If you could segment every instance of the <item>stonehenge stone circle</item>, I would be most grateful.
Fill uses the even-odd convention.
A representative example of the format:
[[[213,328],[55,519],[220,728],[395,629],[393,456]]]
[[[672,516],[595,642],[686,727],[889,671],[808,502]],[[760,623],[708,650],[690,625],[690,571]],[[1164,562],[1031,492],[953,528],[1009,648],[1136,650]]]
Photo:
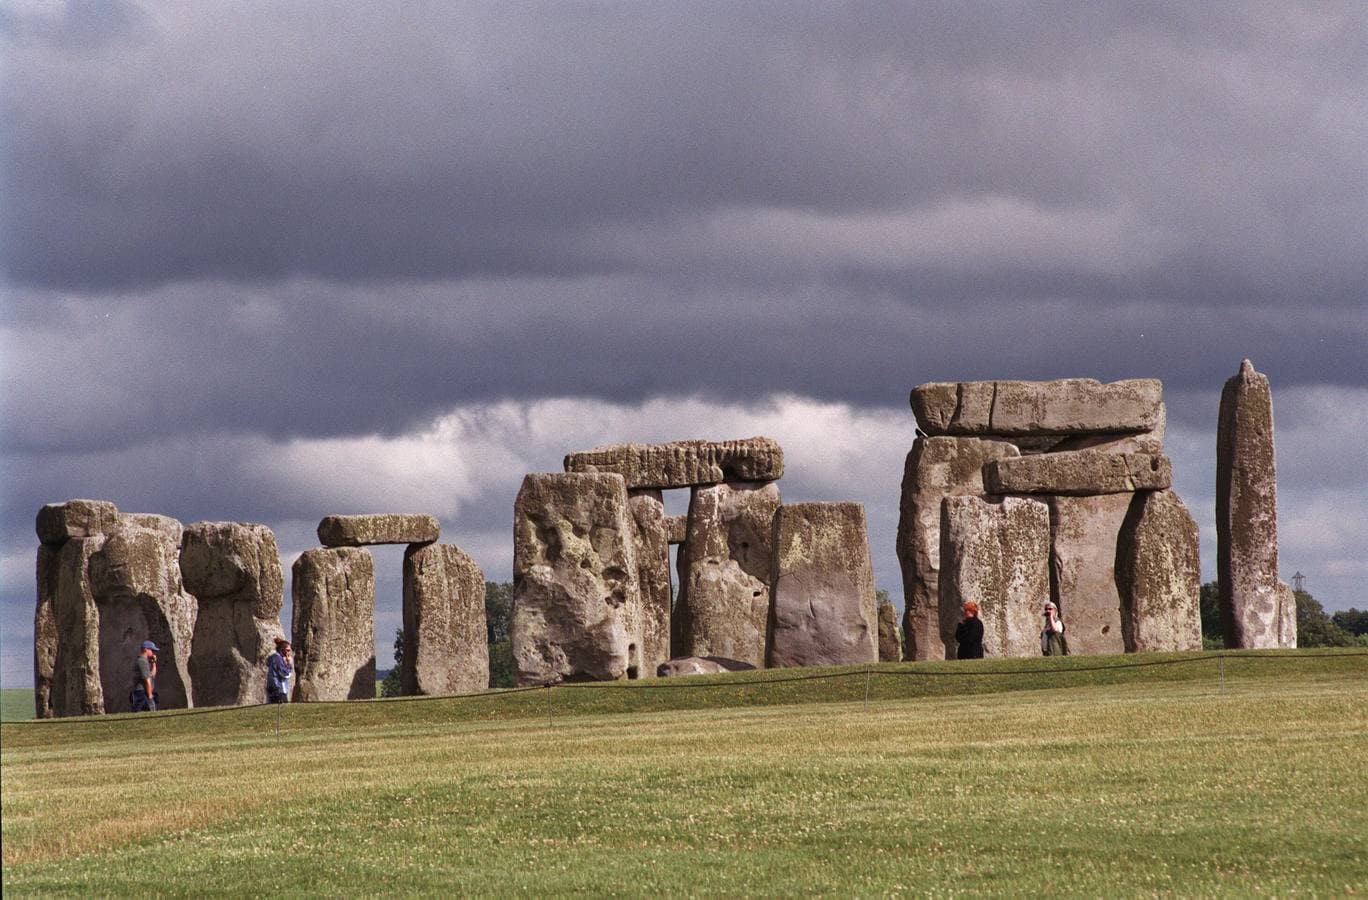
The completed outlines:
[[[1048,496],[1051,544],[1049,557],[1055,601],[1065,625],[1070,652],[1077,655],[1116,654],[1124,652],[1121,622],[1121,600],[1115,577],[1119,533],[1132,503],[1133,494],[1104,494],[1092,496]]]
[[[405,544],[433,542],[439,539],[440,527],[437,519],[432,515],[379,514],[375,515],[339,515],[327,516],[320,521],[317,531],[320,542],[324,547],[353,547],[382,544]]]
[[[477,692],[489,686],[489,675],[484,574],[476,562],[457,546],[437,543],[411,544],[405,551],[403,566],[403,654],[400,670],[401,692],[406,695],[435,695]]]
[[[640,676],[654,675],[660,665],[670,659],[671,619],[673,596],[670,566],[668,524],[661,492],[657,490],[629,490],[628,505],[633,524],[641,604],[641,626],[642,636]]]
[[[1164,490],[1172,485],[1171,463],[1166,456],[1143,453],[1112,453],[1097,449],[1045,453],[989,462],[983,468],[983,483],[987,492],[993,494],[1034,494],[1089,495]]]
[[[693,488],[688,515],[688,534],[679,556],[684,570],[673,616],[674,656],[716,656],[743,661],[759,668],[766,664],[771,603],[773,518],[782,501],[777,484],[723,484]]]
[[[1132,379],[1103,384],[1091,379],[1068,379],[1044,382],[1016,381],[991,381],[923,384],[913,389],[909,400],[921,428],[927,435],[1058,435],[1084,433],[1120,433],[1152,431],[1161,421],[1162,384],[1156,379]]]
[[[984,495],[983,469],[992,460],[1019,457],[1020,451],[1013,443],[969,437],[918,437],[907,457],[903,479],[897,540],[897,553],[903,576],[905,610],[903,620],[908,660],[950,659],[942,634],[948,628],[951,635],[959,618],[959,609],[953,610],[953,621],[941,622],[939,595],[942,499],[947,496],[980,496]]]
[[[1201,650],[1199,543],[1198,527],[1179,495],[1169,490],[1137,494],[1124,520],[1118,538],[1115,577],[1121,600],[1123,645],[1126,652]]]
[[[526,475],[515,503],[514,560],[514,598],[511,633],[516,684],[525,685],[572,680],[616,680],[637,673],[642,645],[639,584],[633,525],[629,517],[626,485],[622,476],[614,473],[547,473]]]
[[[878,661],[878,629],[875,590],[863,506],[857,502],[782,504],[773,515],[773,623],[768,665],[775,667],[869,664]]]
[[[973,496],[950,496],[943,499],[940,599],[943,623],[959,619],[963,602],[977,601],[984,628],[983,645],[986,657],[1036,656],[1040,654],[1040,611],[1050,595],[1049,559],[1050,517],[1047,505],[1037,500],[1011,497],[992,502]],[[952,628],[942,633],[948,656],[954,659],[957,649]]]
[[[188,665],[197,615],[197,601],[184,590],[179,564],[181,523],[164,516],[124,515],[119,525],[107,534],[102,547],[89,559],[90,581],[98,616],[98,642],[105,712],[130,712],[131,663],[144,640],[150,639],[159,646],[156,687],[160,708],[193,707],[193,682]]]
[[[185,527],[181,545],[180,568],[186,591],[196,598],[198,608],[189,663],[195,706],[241,705],[264,702],[265,694],[265,666],[276,639],[284,635],[280,620],[284,588],[283,573],[274,532],[262,523],[196,522]]]
[[[878,658],[880,662],[896,662],[901,660],[903,651],[898,619],[895,607],[890,603],[885,602],[879,606],[878,612],[879,650]]]
[[[1216,520],[1218,545],[1218,589],[1226,647],[1252,649],[1290,646],[1283,619],[1295,620],[1295,599],[1291,611],[1284,610],[1288,594],[1279,580],[1276,505],[1276,477],[1271,389],[1267,377],[1257,372],[1246,358],[1235,375],[1225,383],[1220,403],[1217,438]]]
[[[755,437],[748,439],[718,442],[700,441],[683,441],[660,444],[626,444],[610,445],[567,455],[564,460],[565,471],[582,473],[611,472],[623,476],[628,489],[665,489],[733,482],[767,482],[779,479],[783,473],[783,451],[776,442],[766,437]]]
[[[374,699],[376,686],[374,644],[374,565],[370,552],[362,548],[340,547],[307,550],[299,556],[292,568],[293,636],[296,680],[293,699],[298,702]]]

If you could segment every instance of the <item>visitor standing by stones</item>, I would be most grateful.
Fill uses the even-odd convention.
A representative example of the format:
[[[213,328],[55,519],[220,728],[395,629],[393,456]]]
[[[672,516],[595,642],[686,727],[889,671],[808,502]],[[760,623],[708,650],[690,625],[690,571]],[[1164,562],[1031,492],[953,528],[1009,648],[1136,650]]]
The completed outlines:
[[[142,643],[139,653],[134,662],[133,679],[133,686],[130,696],[132,712],[156,711],[158,698],[155,688],[158,646],[152,640],[147,640]]]
[[[978,604],[973,601],[966,601],[962,607],[964,615],[955,632],[958,659],[980,659],[984,657],[983,641],[984,627],[978,616]]]
[[[1041,637],[1041,649],[1044,656],[1064,656],[1069,655],[1068,645],[1064,635],[1065,626],[1058,614],[1054,603],[1046,601],[1042,612],[1043,622]]]
[[[279,637],[275,641],[276,650],[267,659],[267,703],[288,703],[290,680],[293,673],[292,647],[289,641]]]

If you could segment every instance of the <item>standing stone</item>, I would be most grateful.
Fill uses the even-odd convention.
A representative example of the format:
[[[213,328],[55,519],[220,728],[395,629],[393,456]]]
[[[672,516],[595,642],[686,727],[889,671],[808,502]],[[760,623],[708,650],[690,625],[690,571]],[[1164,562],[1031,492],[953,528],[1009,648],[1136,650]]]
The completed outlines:
[[[899,628],[898,618],[895,607],[890,603],[884,603],[879,606],[878,613],[879,648],[879,662],[896,662],[902,660],[902,643]]]
[[[401,692],[406,695],[444,695],[470,693],[486,689],[489,684],[489,663],[484,574],[476,562],[456,545],[429,543],[409,545],[403,563],[403,656],[400,671]]]
[[[440,528],[438,520],[431,515],[413,514],[379,514],[375,515],[339,515],[327,516],[320,521],[317,531],[320,542],[324,547],[360,546],[383,544],[407,544],[433,542],[439,538]]]
[[[274,640],[284,635],[279,616],[283,606],[283,576],[275,535],[266,525],[228,522],[197,522],[185,527],[179,564],[186,590],[196,598],[198,606],[190,663],[195,706],[245,705],[264,702],[266,661],[274,649]]]
[[[635,548],[641,597],[642,629],[641,676],[654,675],[660,665],[670,659],[672,589],[669,550],[668,518],[665,514],[661,491],[641,490],[629,492],[628,503],[634,527]]]
[[[307,550],[301,554],[292,567],[293,643],[296,658],[294,698],[296,702],[372,699],[376,696],[374,637],[374,562],[368,550],[344,547]]]
[[[1008,497],[994,503],[972,496],[946,496],[942,507],[940,595],[943,622],[960,618],[963,602],[976,601],[984,628],[983,648],[988,657],[1023,657],[1040,655],[1040,611],[1049,596],[1050,515],[1047,505],[1033,499]],[[948,657],[953,658],[957,650],[952,629],[944,638]]]
[[[120,514],[114,503],[108,501],[76,499],[57,504],[49,504],[40,508],[36,520],[36,530],[41,543],[60,545],[70,539],[90,537],[107,533],[119,525]]]
[[[992,461],[984,466],[983,479],[986,490],[993,494],[1041,494],[1086,495],[1169,489],[1172,480],[1171,463],[1167,457],[1141,453],[1116,453],[1098,449],[1056,452]]]
[[[92,591],[89,570],[91,557],[102,548],[106,537],[97,534],[86,538],[76,538],[66,541],[58,552],[56,584],[52,607],[57,634],[51,700],[54,715],[59,717],[97,714],[104,713],[104,697],[100,675],[99,616]],[[128,683],[123,687],[126,694],[131,687],[131,660],[130,656]]]
[[[565,471],[583,473],[616,473],[622,475],[628,489],[665,489],[716,484],[724,482],[766,482],[779,479],[783,473],[783,453],[776,441],[765,437],[754,437],[749,439],[715,442],[697,440],[655,444],[628,444],[610,445],[567,455],[564,460]]]
[[[514,598],[511,633],[516,684],[525,685],[574,680],[614,680],[638,675],[641,656],[641,600],[632,526],[624,480],[619,474],[549,473],[526,475],[515,504],[514,543]]]
[[[781,501],[778,484],[727,484],[693,489],[688,516],[688,534],[679,559],[685,568],[674,613],[675,656],[724,657],[762,667],[766,664],[769,627],[772,562],[773,519]]]
[[[683,544],[687,538],[687,515],[674,515],[665,517],[664,525],[668,544],[678,545]]]
[[[40,544],[37,554],[36,570],[37,594],[34,623],[35,718],[52,718],[55,714],[52,695],[58,645],[58,632],[54,605],[60,574],[60,545]]]
[[[929,435],[1074,435],[1084,433],[1133,433],[1153,431],[1162,421],[1162,383],[1156,379],[1132,379],[1103,384],[1091,379],[1065,379],[1041,382],[1019,381],[994,381],[922,384],[911,391],[911,405],[921,429]]]
[[[1070,652],[1076,655],[1119,654],[1125,650],[1121,626],[1121,600],[1115,577],[1119,533],[1132,504],[1133,494],[1115,493],[1095,496],[1048,496],[1052,538],[1050,560],[1054,601],[1064,622]]]
[[[769,661],[773,667],[869,664],[878,660],[878,627],[875,591],[863,505],[851,502],[810,502],[780,506],[774,516],[773,567],[773,627]]]
[[[1296,648],[1298,638],[1296,601],[1295,594],[1292,588],[1283,582],[1279,582],[1279,646],[1283,648]]]
[[[1201,650],[1199,539],[1198,526],[1179,496],[1170,490],[1137,494],[1123,523],[1118,539],[1115,576],[1121,599],[1123,645],[1126,652]]]
[[[945,496],[979,496],[984,493],[983,466],[993,460],[1019,457],[1020,451],[1011,443],[973,438],[934,437],[916,439],[906,461],[901,497],[901,511],[897,536],[897,553],[903,577],[905,608],[903,620],[907,659],[918,660],[953,658],[953,640],[948,648],[942,635],[947,632],[952,636],[959,617],[958,609],[952,610],[947,621],[942,621],[938,591],[941,541],[941,503]]]
[[[126,516],[118,527],[108,534],[101,549],[90,558],[90,582],[98,614],[99,663],[106,713],[131,711],[130,697],[132,664],[144,640],[153,640],[159,646],[156,685],[160,708],[183,708],[193,706],[193,683],[189,663],[197,614],[196,600],[184,590],[179,564],[181,524],[164,516]]]
[[[1220,404],[1217,440],[1216,520],[1218,545],[1218,589],[1226,647],[1252,649],[1284,646],[1282,590],[1278,576],[1275,455],[1271,390],[1267,377],[1255,371],[1249,359],[1244,359],[1237,374],[1225,383]]]

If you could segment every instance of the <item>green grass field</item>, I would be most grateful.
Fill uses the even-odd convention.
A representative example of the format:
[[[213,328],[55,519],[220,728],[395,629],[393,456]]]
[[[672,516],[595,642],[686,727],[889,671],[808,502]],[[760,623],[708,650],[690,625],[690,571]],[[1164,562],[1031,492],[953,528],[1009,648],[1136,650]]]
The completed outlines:
[[[1,688],[0,693],[0,722],[15,722],[28,720],[34,718],[34,692],[32,688]]]
[[[726,685],[710,689],[601,684],[476,697],[195,711],[0,725],[5,893],[52,892],[303,895],[506,893],[849,895],[932,893],[1132,895],[1349,894],[1368,890],[1368,656],[1304,651],[1291,655],[1143,658],[1183,664],[1129,668],[1138,657],[1005,660],[950,664],[898,664],[817,681],[779,681],[809,671],[772,671],[693,681]]]

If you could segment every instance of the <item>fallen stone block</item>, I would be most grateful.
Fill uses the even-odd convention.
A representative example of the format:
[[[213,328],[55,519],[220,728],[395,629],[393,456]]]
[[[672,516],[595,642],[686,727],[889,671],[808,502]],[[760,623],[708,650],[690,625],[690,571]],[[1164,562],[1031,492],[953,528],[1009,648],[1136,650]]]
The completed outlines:
[[[1199,539],[1198,526],[1177,494],[1167,490],[1137,494],[1127,514],[1118,537],[1115,578],[1121,598],[1123,644],[1126,652],[1201,650]]]
[[[629,516],[626,486],[621,474],[549,473],[526,475],[514,506],[514,598],[511,633],[516,684],[525,685],[574,680],[613,680],[639,675],[642,642],[640,589],[633,526]]]
[[[338,515],[323,517],[316,532],[323,547],[354,547],[383,544],[407,544],[435,542],[439,539],[440,527],[438,520],[431,515],[411,514],[378,514],[374,515]]]
[[[770,616],[770,587],[774,514],[781,504],[780,491],[776,484],[725,484],[693,489],[688,516],[688,536],[680,551],[680,565],[685,568],[672,619],[674,656],[715,656],[740,660],[761,668],[765,665]]]
[[[1035,494],[1090,495],[1165,490],[1172,485],[1171,461],[1166,457],[1140,453],[1110,453],[1102,450],[1090,449],[1066,452],[1057,452],[990,461],[984,465],[983,482],[989,494]]]
[[[875,589],[863,505],[851,502],[811,502],[780,506],[774,517],[773,573],[773,624],[769,663],[774,667],[841,665],[872,663],[878,660],[878,628]]]
[[[1049,504],[1051,525],[1051,564],[1054,588],[1054,601],[1064,622],[1070,652],[1076,655],[1119,654],[1125,650],[1121,626],[1121,600],[1115,577],[1118,537],[1133,500],[1134,494],[1116,493],[1091,496],[1050,496],[1045,498]]]
[[[902,643],[896,609],[891,603],[883,603],[878,609],[879,651],[878,657],[880,662],[896,662],[902,660]]]
[[[1159,424],[1161,417],[1162,383],[1156,379],[1133,379],[1104,384],[1091,379],[1064,379],[1044,382],[1016,381],[991,381],[923,384],[911,390],[911,405],[920,427],[927,435],[996,436],[1148,432]]]
[[[947,496],[980,496],[984,494],[983,469],[992,460],[1018,457],[1021,451],[1012,443],[974,438],[934,437],[917,439],[907,457],[902,485],[896,548],[903,579],[905,605],[903,624],[906,640],[906,658],[916,660],[954,658],[947,654],[946,635],[951,641],[960,616],[957,608],[942,618],[938,592],[940,561],[942,500]]]
[[[37,535],[42,543],[59,545],[70,539],[91,537],[105,533],[119,525],[120,514],[114,503],[108,501],[78,499],[56,504],[49,504],[40,508],[36,520]]]
[[[450,695],[482,691],[489,686],[489,663],[484,574],[476,562],[456,545],[429,543],[411,545],[405,552],[403,567],[403,622],[404,652],[400,669],[401,692],[405,695]]]
[[[296,660],[293,699],[297,702],[373,699],[376,695],[374,636],[374,564],[370,553],[363,548],[342,547],[308,550],[301,554],[292,567],[293,642]]]
[[[611,472],[623,475],[628,489],[663,489],[709,485],[725,482],[766,482],[779,479],[783,473],[783,453],[776,441],[765,437],[754,437],[749,439],[717,442],[696,440],[657,444],[623,444],[606,446],[567,455],[564,461],[565,472]]]
[[[285,634],[279,620],[284,598],[283,574],[274,533],[266,525],[228,522],[195,522],[184,529],[180,559],[181,574],[187,592],[196,598],[198,606],[190,663],[195,706],[245,705],[265,702],[266,691],[266,661],[274,650],[274,641]]]
[[[669,660],[657,667],[657,677],[674,677],[705,674],[718,674],[735,671],[755,670],[755,666],[745,662],[718,657],[700,657],[693,656]]]
[[[641,597],[641,632],[642,636],[640,676],[654,675],[659,665],[670,659],[671,615],[673,600],[667,527],[663,499],[660,491],[643,490],[629,492],[628,505],[634,528],[635,551],[638,565],[638,578]]]
[[[1024,657],[1040,655],[1041,608],[1049,597],[1050,514],[1047,505],[1033,499],[1010,497],[991,502],[972,496],[949,496],[943,500],[940,597],[944,620],[959,620],[965,601],[976,601],[984,628],[983,646],[986,657]],[[952,633],[946,636],[947,655],[954,659],[957,649]]]

